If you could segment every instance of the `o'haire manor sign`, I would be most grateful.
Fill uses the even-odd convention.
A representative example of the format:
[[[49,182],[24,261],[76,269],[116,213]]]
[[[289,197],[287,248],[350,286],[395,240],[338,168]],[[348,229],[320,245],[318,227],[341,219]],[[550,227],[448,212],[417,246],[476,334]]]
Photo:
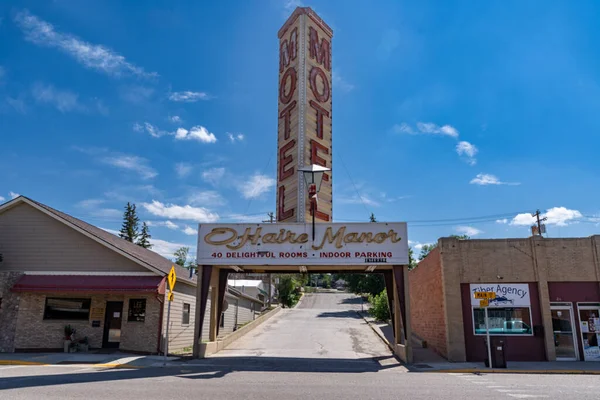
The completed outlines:
[[[369,265],[388,264],[408,265],[407,227],[405,223],[322,224],[316,224],[315,241],[312,240],[312,225],[299,223],[287,224],[203,224],[199,226],[198,247],[198,264],[219,265],[316,265],[365,264]]]

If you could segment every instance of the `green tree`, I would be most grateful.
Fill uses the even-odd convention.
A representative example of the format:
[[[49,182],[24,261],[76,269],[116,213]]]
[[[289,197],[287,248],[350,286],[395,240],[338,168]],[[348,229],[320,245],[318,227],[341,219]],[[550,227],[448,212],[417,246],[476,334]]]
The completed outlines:
[[[377,222],[376,218],[374,214],[375,213],[371,213],[369,220],[370,218],[370,222]]]
[[[123,223],[119,235],[122,238],[130,242],[134,243],[139,235],[138,231],[139,219],[136,214],[136,205],[128,202],[125,207],[125,211],[123,217]]]
[[[193,259],[187,262],[187,265],[186,263],[185,268],[190,269],[196,269],[197,267],[197,263],[196,258]]]
[[[185,267],[187,261],[187,257],[189,252],[189,247],[182,247],[178,249],[177,249],[174,254],[175,258],[175,263],[183,267]]]
[[[421,249],[421,251],[419,257],[419,261],[423,260],[431,251],[437,247],[437,243],[433,243],[435,244],[424,244]]]
[[[472,239],[466,234],[459,235],[454,234],[449,236],[457,239],[460,240],[468,240]]]
[[[369,310],[370,314],[376,319],[380,321],[387,321],[390,317],[389,306],[388,302],[387,293],[385,289],[376,295],[369,295],[369,303],[371,304],[371,308]]]
[[[322,284],[323,288],[331,288],[332,281],[332,277],[331,274],[323,274],[322,279]]]
[[[372,273],[370,274],[339,274],[337,277],[346,281],[348,290],[357,294],[367,294],[376,295],[386,288],[383,274],[379,273]]]
[[[300,296],[299,289],[299,283],[296,279],[294,275],[291,274],[279,275],[279,283],[277,284],[278,298],[283,307],[292,308],[298,301]]]
[[[410,246],[409,249],[409,270],[411,270],[417,267],[417,262],[414,257],[414,252],[412,248]]]
[[[137,245],[147,249],[151,249],[152,245],[150,244],[149,239],[151,239],[151,235],[150,235],[148,226],[146,222],[143,222],[141,232],[138,239],[136,243]]]

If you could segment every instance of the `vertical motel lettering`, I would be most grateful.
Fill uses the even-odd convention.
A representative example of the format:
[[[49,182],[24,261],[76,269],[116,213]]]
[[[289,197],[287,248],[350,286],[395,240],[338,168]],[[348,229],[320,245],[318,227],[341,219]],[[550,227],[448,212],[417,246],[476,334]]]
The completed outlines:
[[[281,221],[293,218],[297,211],[295,207],[286,208],[285,202],[286,192],[285,179],[295,176],[296,170],[292,154],[297,150],[297,141],[291,137],[291,124],[294,113],[298,111],[297,100],[293,100],[298,84],[298,77],[296,69],[292,63],[298,56],[298,47],[299,41],[298,28],[294,27],[282,41],[280,47],[280,69],[281,79],[279,85],[279,100],[283,107],[279,113],[280,125],[283,129],[283,141],[279,149],[278,188],[278,220]],[[318,31],[309,25],[308,30],[308,55],[315,63],[308,72],[308,85],[315,100],[310,100],[308,106],[314,116],[316,122],[315,133],[316,139],[310,139],[310,163],[328,167],[327,161],[322,155],[329,155],[329,151],[324,133],[325,124],[331,122],[331,116],[328,106],[331,96],[331,84],[325,71],[331,72],[331,55],[330,42],[324,37],[319,37]],[[316,217],[321,220],[330,221],[331,217],[328,213],[317,211]],[[330,180],[330,175],[325,173],[323,177],[324,182]]]

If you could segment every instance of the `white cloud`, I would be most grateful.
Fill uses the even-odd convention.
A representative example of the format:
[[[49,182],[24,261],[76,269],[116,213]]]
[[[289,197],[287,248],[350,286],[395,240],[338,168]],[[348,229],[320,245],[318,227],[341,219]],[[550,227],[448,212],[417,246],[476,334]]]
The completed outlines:
[[[133,155],[119,154],[114,154],[101,158],[100,161],[109,165],[138,173],[143,179],[150,179],[155,177],[158,175],[157,171],[148,165],[148,160],[144,158]]]
[[[102,205],[107,201],[103,199],[86,199],[77,203],[76,206],[84,211],[87,216],[98,218],[103,218],[118,219],[122,217],[123,213],[122,211],[117,209],[111,208],[103,208]]]
[[[341,92],[348,93],[354,89],[354,85],[348,82],[340,75],[338,71],[333,71],[332,74],[332,81],[334,88],[339,89]]]
[[[169,120],[173,123],[179,124],[184,122],[183,121],[180,116],[174,115],[176,116],[171,116],[170,115]]]
[[[226,201],[218,192],[210,190],[206,191],[195,191],[190,194],[187,198],[189,204],[207,207],[215,207],[225,205]]]
[[[568,209],[564,207],[554,207],[549,209],[545,213],[541,215],[541,218],[547,218],[547,220],[543,222],[548,225],[566,226],[576,222],[584,216],[577,210]],[[510,225],[521,226],[529,226],[534,224],[537,222],[537,218],[528,213],[522,213],[517,215],[511,220]]]
[[[39,45],[58,49],[72,57],[87,68],[93,69],[111,76],[134,75],[141,77],[155,77],[159,74],[145,72],[143,68],[134,65],[130,63],[122,56],[108,48],[101,45],[97,45],[86,42],[73,35],[65,33],[57,32],[52,24],[46,22],[31,14],[28,10],[24,10],[15,14],[15,22],[23,32],[26,40]]]
[[[183,128],[178,128],[175,134],[175,140],[196,140],[205,143],[215,143],[217,140],[216,136],[212,133],[208,131],[205,127],[201,126],[195,126],[189,130],[189,131]]]
[[[456,228],[456,232],[459,234],[465,234],[468,236],[472,237],[480,234],[484,232],[476,228],[468,226],[459,226],[457,227]]]
[[[9,192],[9,197],[10,195],[11,199],[14,199],[20,196],[20,194],[10,191]]]
[[[153,238],[149,240],[152,246],[151,250],[155,252],[168,259],[174,259],[174,252],[183,247],[190,247],[190,254],[194,255],[196,252],[196,247],[188,244],[177,243]]]
[[[87,109],[79,103],[77,94],[69,91],[60,90],[49,84],[35,83],[32,87],[32,95],[36,102],[52,105],[62,113],[72,111],[84,111]]]
[[[267,218],[263,215],[251,215],[235,214],[231,214],[226,216],[222,219],[229,221],[239,223],[258,223],[262,222]]]
[[[296,7],[301,7],[305,4],[300,0],[284,0],[284,9],[286,13],[290,13],[294,11]],[[286,19],[290,15],[285,15]]]
[[[138,85],[128,85],[126,86],[122,86],[119,90],[119,96],[124,100],[130,103],[135,104],[139,104],[146,103],[151,98],[155,91],[155,88]]]
[[[469,184],[486,185],[518,185],[521,183],[513,182],[503,182],[498,179],[495,175],[481,173],[476,175],[476,177],[471,180]]]
[[[204,92],[183,91],[179,92],[174,92],[169,95],[169,100],[179,102],[196,102],[200,100],[208,100],[212,97]]]
[[[165,227],[172,230],[176,230],[179,229],[179,226],[171,221],[169,220],[165,220],[167,221],[146,221],[147,225],[153,227]]]
[[[392,127],[392,131],[395,133],[402,134],[409,134],[413,135],[418,133],[411,127],[411,126],[406,123],[400,123],[402,124],[397,124]]]
[[[210,212],[207,208],[201,207],[193,207],[189,205],[180,206],[173,204],[164,204],[153,199],[152,203],[142,203],[142,206],[149,212],[154,215],[171,219],[186,220],[207,223],[216,222],[219,218],[218,214]]]
[[[396,133],[403,134],[412,134],[410,135],[425,134],[447,136],[454,138],[458,138],[459,133],[455,127],[448,125],[439,126],[433,123],[418,122],[416,125],[416,129],[412,127],[406,123],[397,124],[392,127],[392,131]]]
[[[367,195],[360,195],[356,194],[348,197],[343,196],[336,198],[336,201],[343,204],[363,204],[376,207],[380,206],[380,203],[376,200],[373,199]]]
[[[181,231],[187,235],[196,235],[198,230],[186,225],[184,229]]]
[[[421,133],[426,134],[433,134],[449,136],[454,138],[458,138],[459,134],[457,130],[453,126],[447,125],[439,126],[433,123],[417,122],[417,128]]]
[[[25,114],[27,110],[27,107],[24,100],[22,98],[18,98],[6,97],[6,103],[16,111],[22,114]]]
[[[495,221],[496,223],[503,224],[507,224],[509,222],[507,218],[503,218],[505,219],[500,219]]]
[[[467,162],[471,165],[475,165],[476,163],[475,155],[479,152],[476,146],[466,141],[460,141],[456,146],[456,151],[459,156],[464,156]]]
[[[256,198],[265,193],[269,191],[275,185],[276,181],[273,178],[257,173],[247,180],[238,185],[238,189],[246,199]]]
[[[225,168],[221,167],[214,167],[216,168],[211,168],[202,172],[202,179],[205,181],[210,183],[215,186],[221,181],[225,174]]]
[[[179,178],[183,178],[189,175],[194,167],[190,163],[180,162],[175,165],[175,169],[177,174]]]
[[[0,197],[0,202],[1,202],[5,201],[5,197],[1,196]]]
[[[230,142],[234,143],[237,141],[243,141],[245,138],[244,134],[240,133],[237,134],[231,133],[228,132],[227,135],[230,141]]]

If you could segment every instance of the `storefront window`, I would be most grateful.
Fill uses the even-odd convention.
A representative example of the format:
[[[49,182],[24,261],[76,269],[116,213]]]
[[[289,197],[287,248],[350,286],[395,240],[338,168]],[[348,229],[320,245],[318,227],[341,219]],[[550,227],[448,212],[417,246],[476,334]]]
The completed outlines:
[[[61,298],[46,298],[44,317],[42,318],[45,320],[88,320],[89,318],[91,299]]]
[[[128,322],[145,322],[146,303],[146,299],[130,299],[129,301],[128,318]]]
[[[514,307],[508,308],[495,308],[488,308],[489,330],[490,334],[494,335],[532,335],[532,326],[529,308],[518,308]],[[473,311],[475,334],[486,335],[485,310],[482,308],[474,308]]]

